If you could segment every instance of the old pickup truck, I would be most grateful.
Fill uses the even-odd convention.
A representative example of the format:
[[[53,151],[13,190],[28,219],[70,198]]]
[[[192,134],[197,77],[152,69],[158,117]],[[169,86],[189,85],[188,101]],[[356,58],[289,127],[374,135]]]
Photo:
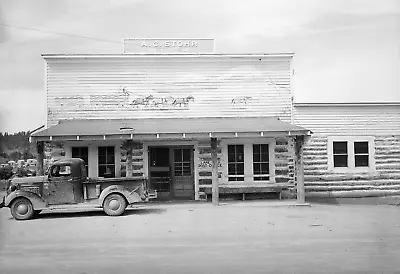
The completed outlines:
[[[14,178],[8,183],[7,188],[6,195],[0,205],[0,207],[9,207],[12,215],[16,220],[27,220],[32,218],[39,214],[42,210],[63,209],[96,208],[102,208],[107,215],[112,216],[122,215],[128,205],[140,202],[144,202],[157,197],[157,193],[149,191],[146,179],[125,178],[88,178],[84,161],[77,158],[69,158],[54,162],[49,168],[45,176],[41,176],[18,178]]]

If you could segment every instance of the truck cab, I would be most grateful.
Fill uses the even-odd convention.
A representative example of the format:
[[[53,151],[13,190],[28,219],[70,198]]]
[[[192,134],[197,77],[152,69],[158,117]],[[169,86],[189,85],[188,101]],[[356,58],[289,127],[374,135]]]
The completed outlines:
[[[146,178],[87,178],[87,173],[84,160],[76,158],[68,158],[53,162],[48,169],[45,176],[40,176],[20,178],[15,178],[10,181],[7,186],[7,193],[0,207],[9,207],[12,215],[16,220],[25,220],[30,219],[45,209],[55,209],[74,208],[78,209],[84,207],[102,208],[107,215],[116,216],[123,214],[127,206],[135,203],[147,201],[152,198],[156,198],[157,194],[154,191],[150,196]]]

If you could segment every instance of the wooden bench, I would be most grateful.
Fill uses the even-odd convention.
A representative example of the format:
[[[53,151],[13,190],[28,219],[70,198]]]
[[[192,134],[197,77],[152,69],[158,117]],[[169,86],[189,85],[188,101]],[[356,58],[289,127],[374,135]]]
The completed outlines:
[[[252,186],[245,186],[225,185],[220,185],[219,188],[219,193],[222,194],[242,194],[242,199],[244,202],[246,195],[246,194],[265,193],[277,193],[278,195],[279,201],[282,197],[281,196],[282,191],[287,188],[287,186],[279,185],[274,185]],[[208,195],[212,195],[212,187],[211,185],[206,187],[201,187],[204,191],[200,191],[200,195],[203,194],[205,195],[205,199],[207,202],[208,198]]]

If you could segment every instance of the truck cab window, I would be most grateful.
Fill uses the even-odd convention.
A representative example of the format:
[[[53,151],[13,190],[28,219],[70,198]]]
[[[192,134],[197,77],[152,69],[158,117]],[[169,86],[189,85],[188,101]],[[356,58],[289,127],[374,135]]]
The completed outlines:
[[[71,174],[71,167],[67,165],[63,166],[54,166],[51,170],[50,175],[51,173],[51,177],[57,177],[70,176]]]

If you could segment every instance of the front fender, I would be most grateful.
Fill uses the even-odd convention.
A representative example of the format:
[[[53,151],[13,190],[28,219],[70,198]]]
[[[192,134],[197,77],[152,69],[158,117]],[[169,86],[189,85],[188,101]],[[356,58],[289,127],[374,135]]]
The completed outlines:
[[[109,194],[114,193],[118,193],[124,196],[128,202],[128,204],[131,204],[137,202],[141,202],[142,200],[135,190],[132,191],[125,187],[120,185],[111,185],[106,188],[102,191],[100,195],[99,200],[100,205],[103,205],[104,200]]]
[[[27,191],[20,190],[16,190],[16,191],[10,193],[5,199],[5,205],[7,208],[11,204],[13,200],[19,197],[23,197],[28,199],[32,203],[34,210],[47,208],[47,204],[44,199],[41,198],[41,197],[34,193]]]

